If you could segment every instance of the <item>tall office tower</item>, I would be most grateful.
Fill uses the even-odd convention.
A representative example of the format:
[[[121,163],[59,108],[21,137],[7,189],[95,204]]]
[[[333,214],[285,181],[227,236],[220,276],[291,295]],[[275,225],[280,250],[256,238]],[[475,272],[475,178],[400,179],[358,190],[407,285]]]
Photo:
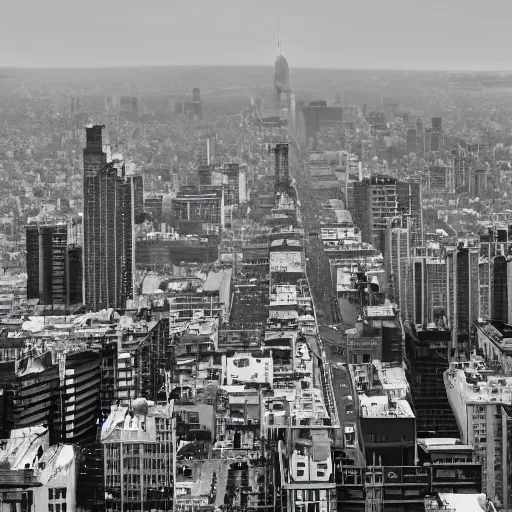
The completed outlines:
[[[102,428],[101,438],[105,463],[105,502],[107,510],[129,510],[133,512],[144,512],[148,510],[168,511],[173,509],[173,489],[176,447],[174,410],[172,403],[167,405],[155,405],[143,399],[137,399],[129,406],[119,406],[114,408]]]
[[[143,175],[132,175],[127,178],[132,181],[133,193],[133,199],[134,219],[136,224],[142,223],[144,218],[144,190]]]
[[[282,185],[286,185],[290,183],[289,168],[289,157],[288,159],[289,145],[286,143],[280,143],[275,145],[274,151],[275,159],[275,181],[277,186]]]
[[[382,175],[375,175],[370,178],[371,186],[371,193],[372,237],[371,243],[379,250],[385,254],[385,239],[388,219],[397,215],[398,211],[397,180],[393,177]]]
[[[432,151],[432,128],[426,126],[425,131],[425,152],[427,153],[431,151]]]
[[[408,373],[407,377],[411,387],[411,391],[416,417],[418,437],[432,437],[459,438],[459,433],[454,414],[449,403],[443,377],[443,372],[448,369],[449,364],[447,356],[451,341],[451,334],[449,330],[437,329],[432,326],[428,328],[416,326],[411,322],[405,322],[404,326]]]
[[[411,247],[418,247],[424,245],[423,211],[422,206],[422,195],[421,184],[418,182],[406,182],[396,182],[399,213],[404,216],[406,225],[410,231],[411,243]]]
[[[410,231],[405,227],[400,226],[401,222],[390,220],[386,240],[386,267],[390,299],[394,302],[399,305],[403,320],[412,319],[413,311],[413,298],[412,289],[410,285],[411,279],[410,252],[411,254],[410,241]]]
[[[291,90],[290,79],[290,72],[288,63],[285,57],[281,53],[279,43],[278,50],[278,54],[275,61],[274,72],[274,94],[275,108],[280,109],[284,101],[286,103]]]
[[[432,126],[431,147],[431,151],[444,151],[444,135],[442,127],[442,118],[438,117],[434,117],[432,120]]]
[[[388,219],[401,215],[399,201],[399,192],[403,205],[405,216],[410,215],[411,219],[422,218],[418,209],[418,184],[401,184],[393,177],[385,175],[374,175],[370,178],[366,178],[359,182],[354,182],[348,194],[348,205],[354,224],[360,227],[362,241],[373,244],[380,252],[385,253],[385,243]],[[418,233],[419,227],[416,223],[414,230],[416,240],[420,237]]]
[[[508,304],[509,300],[508,293],[508,285],[507,280],[508,276],[507,267],[507,258],[503,255],[499,255],[494,258],[493,271],[492,306],[492,319],[501,321],[508,322]]]
[[[133,291],[133,188],[131,180],[126,177],[124,163],[120,161],[107,162],[107,154],[103,151],[102,138],[103,126],[97,125],[86,129],[87,144],[84,153],[84,214],[83,218],[84,232],[84,251],[83,249],[85,304],[87,309],[95,311],[107,308],[125,308],[127,298],[131,298]]]
[[[192,92],[192,101],[186,102],[184,103],[183,112],[193,117],[197,117],[200,120],[202,120],[202,105],[200,97],[200,88],[194,88]]]
[[[26,255],[27,277],[27,299],[39,299],[39,228],[37,224],[26,226]]]
[[[68,305],[82,302],[82,296],[81,269],[77,273],[76,260],[81,267],[81,245],[70,242],[67,223],[60,224],[36,225],[30,225],[26,227],[27,247],[27,298],[32,299],[39,299],[39,303],[43,305]]]
[[[413,128],[407,130],[407,153],[409,154],[418,152],[417,151],[417,130]]]
[[[474,169],[474,189],[472,192],[472,196],[480,198],[485,200],[488,188],[488,178],[486,169]]]
[[[447,289],[446,284],[447,280],[446,265],[446,260],[438,243],[429,243],[427,246],[414,248],[414,253],[412,265],[413,269],[414,317],[415,324],[425,326],[431,323],[442,326],[445,324],[444,318],[447,312]]]
[[[369,179],[361,181],[357,181],[353,183],[353,187],[349,191],[349,198],[346,200],[355,226],[358,226],[361,231],[361,241],[372,244],[373,240],[372,218],[371,205],[371,185]]]
[[[509,294],[507,280],[507,269],[508,263],[505,258],[510,252],[510,243],[509,228],[505,227],[498,227],[494,226],[485,234],[480,235],[479,245],[480,249],[479,274],[479,317],[485,319],[490,318],[498,320],[508,321],[508,300]],[[496,262],[498,266],[496,269]]]
[[[423,156],[425,152],[425,131],[423,122],[421,118],[419,118],[416,123],[417,141],[417,151],[418,155]]]
[[[461,355],[462,350],[468,357],[470,352],[469,337],[472,324],[478,320],[479,312],[479,276],[478,272],[479,256],[479,249],[475,246],[470,246],[469,241],[461,242],[457,247],[446,247],[447,280],[448,310],[447,318],[452,331],[452,347],[457,355]]]
[[[39,302],[42,304],[67,304],[66,291],[67,287],[66,278],[67,240],[67,224],[47,226],[41,226],[39,232]]]

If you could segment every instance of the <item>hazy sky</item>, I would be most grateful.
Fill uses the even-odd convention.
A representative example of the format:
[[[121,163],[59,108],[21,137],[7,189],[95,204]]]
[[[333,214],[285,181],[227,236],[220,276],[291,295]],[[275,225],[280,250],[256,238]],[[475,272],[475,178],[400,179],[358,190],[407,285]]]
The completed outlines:
[[[0,66],[37,67],[76,67],[107,66],[237,64],[272,65],[276,49],[278,19],[280,19],[282,47],[292,69],[298,67],[423,69],[512,69],[511,34],[512,0],[168,0],[3,0],[0,14]]]

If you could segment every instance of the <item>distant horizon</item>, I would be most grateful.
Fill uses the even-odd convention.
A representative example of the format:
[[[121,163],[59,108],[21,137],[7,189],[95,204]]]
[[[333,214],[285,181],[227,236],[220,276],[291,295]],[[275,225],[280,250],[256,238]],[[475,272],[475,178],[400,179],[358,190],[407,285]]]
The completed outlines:
[[[273,69],[273,64],[144,64],[140,65],[118,65],[78,66],[7,66],[0,65],[0,70],[55,71],[94,70],[145,69],[168,68],[186,68],[190,69],[197,68],[266,68]],[[313,66],[290,66],[290,70],[293,75],[294,70],[312,70],[335,71],[377,71],[400,72],[421,72],[460,73],[475,73],[479,74],[490,73],[499,73],[512,74],[512,69],[498,68],[492,69],[492,68],[481,70],[469,68],[409,68],[387,67],[335,67]]]

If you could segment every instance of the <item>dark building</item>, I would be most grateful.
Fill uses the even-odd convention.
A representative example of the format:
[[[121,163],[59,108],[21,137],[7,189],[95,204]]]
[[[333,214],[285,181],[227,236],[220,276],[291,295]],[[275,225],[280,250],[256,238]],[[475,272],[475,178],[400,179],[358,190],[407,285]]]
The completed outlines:
[[[102,143],[102,126],[87,127],[87,145],[84,151],[84,202],[83,231],[84,242],[83,247],[85,293],[84,302],[88,310],[96,311],[107,308],[124,308],[127,300],[133,294],[133,224],[132,181],[126,177],[124,163],[119,161],[107,162]]]
[[[163,197],[160,193],[146,198],[144,201],[144,210],[149,216],[151,220],[159,223],[162,221],[163,201]]]
[[[442,118],[436,117],[432,119],[431,145],[431,151],[444,151],[444,139],[442,127]]]
[[[432,329],[416,329],[413,323],[404,323],[407,363],[407,377],[410,385],[415,414],[418,437],[430,437],[457,438],[459,433],[456,421],[448,399],[442,373],[449,368],[447,356],[451,341],[451,331]]]
[[[132,180],[133,194],[133,199],[134,219],[136,224],[142,223],[144,219],[144,184],[142,175],[134,175],[129,178]]]
[[[42,304],[66,304],[66,288],[67,290],[66,275],[67,243],[67,226],[63,224],[61,225],[47,226],[40,226],[39,233],[39,302]]]
[[[372,236],[373,232],[372,225],[371,198],[371,188],[369,180],[364,180],[360,182],[354,182],[350,199],[348,202],[354,225],[359,227],[361,231],[361,238],[363,242],[370,243],[372,242]]]
[[[282,185],[286,186],[290,183],[289,170],[289,155],[288,157],[289,148],[288,144],[276,144],[274,149],[275,163],[275,175],[276,185],[278,186]]]
[[[412,128],[407,131],[407,154],[416,153],[417,149],[417,133],[416,129]]]
[[[452,332],[453,348],[468,355],[470,350],[469,343],[469,336],[471,325],[478,320],[479,312],[479,248],[460,244],[459,246],[446,248],[446,254],[448,285],[448,319]]]
[[[68,243],[68,226],[64,224],[55,224],[53,225],[30,225],[26,227],[27,245],[27,298],[32,299],[39,299],[39,303],[45,305],[67,305],[82,303],[82,261],[81,257],[82,249],[79,245]]]
[[[493,266],[492,301],[492,319],[501,321],[508,322],[508,301],[507,266],[507,258],[503,255],[499,255],[494,258]]]
[[[80,448],[80,456],[78,460],[78,466],[76,502],[77,507],[81,507],[92,512],[104,512],[105,508],[104,469],[104,462],[103,449],[102,444],[89,444]]]
[[[38,355],[30,355],[17,361],[16,373],[16,390],[14,400],[14,417],[15,429],[45,424],[49,426],[51,443],[73,443],[94,441],[96,434],[96,422],[100,415],[100,378],[101,358],[98,352],[79,350],[81,351],[58,354],[52,351],[43,352]],[[63,359],[64,373],[60,372],[59,357]],[[31,370],[35,367],[41,370],[36,373]]]
[[[39,299],[39,225],[30,225],[26,227],[26,250],[27,280],[27,299]]]

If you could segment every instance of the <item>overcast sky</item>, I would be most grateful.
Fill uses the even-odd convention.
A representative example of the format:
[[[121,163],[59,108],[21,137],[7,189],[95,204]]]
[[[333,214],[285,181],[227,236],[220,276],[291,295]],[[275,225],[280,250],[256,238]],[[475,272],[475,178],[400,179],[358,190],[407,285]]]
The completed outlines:
[[[233,64],[272,65],[276,50],[278,18],[283,51],[292,69],[299,67],[417,69],[466,69],[479,70],[512,69],[511,33],[512,0],[166,0],[3,0],[0,12],[0,66],[37,67],[108,67],[112,66]]]

